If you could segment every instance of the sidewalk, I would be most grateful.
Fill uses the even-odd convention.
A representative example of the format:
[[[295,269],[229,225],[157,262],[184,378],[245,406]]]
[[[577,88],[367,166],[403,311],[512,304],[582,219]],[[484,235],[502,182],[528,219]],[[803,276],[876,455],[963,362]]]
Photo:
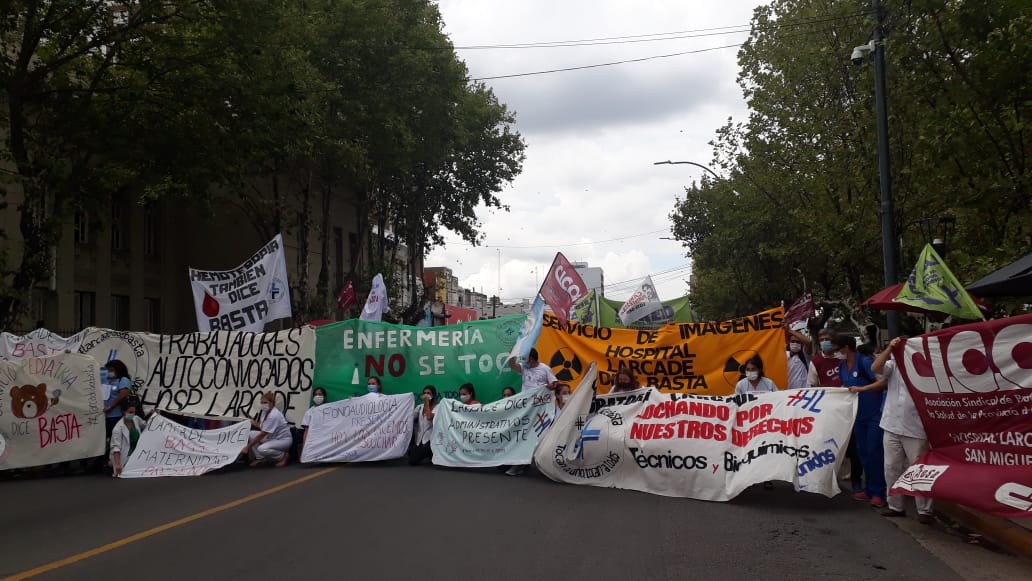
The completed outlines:
[[[1026,558],[1032,558],[1032,519],[1020,519],[1009,520],[991,516],[961,505],[939,501],[935,501],[935,509],[951,519],[985,536],[1016,555]]]

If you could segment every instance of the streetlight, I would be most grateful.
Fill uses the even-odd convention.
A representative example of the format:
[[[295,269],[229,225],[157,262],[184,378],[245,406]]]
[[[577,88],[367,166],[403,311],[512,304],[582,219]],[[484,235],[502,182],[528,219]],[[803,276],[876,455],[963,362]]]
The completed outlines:
[[[708,172],[720,181],[721,177],[708,167],[698,163],[690,161],[673,161],[667,160],[663,161],[654,162],[654,165],[674,165],[683,164],[692,165],[700,168]]]
[[[872,7],[876,16],[876,24],[871,44],[855,47],[850,60],[857,65],[862,64],[864,55],[869,52],[873,52],[875,75],[876,124],[878,145],[881,224],[885,288],[897,284],[897,269],[898,242],[895,231],[895,220],[891,184],[888,131],[887,97],[883,26],[884,14],[881,0],[872,0]],[[887,324],[890,337],[898,337],[900,329],[898,311],[887,311]]]

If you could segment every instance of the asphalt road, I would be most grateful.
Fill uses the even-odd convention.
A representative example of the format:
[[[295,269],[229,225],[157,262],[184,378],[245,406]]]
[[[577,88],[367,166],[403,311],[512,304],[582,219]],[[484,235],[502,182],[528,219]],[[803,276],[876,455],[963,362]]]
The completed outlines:
[[[41,573],[39,579],[97,580],[234,579],[573,579],[921,579],[948,581],[961,577],[906,532],[862,504],[842,495],[832,499],[794,491],[782,482],[771,492],[755,487],[728,504],[669,498],[628,491],[556,484],[535,473],[510,478],[494,470],[456,470],[391,462],[339,466],[329,469],[295,466],[279,469],[241,469],[199,477],[117,480],[99,475],[0,482],[0,578],[65,560],[61,566]],[[176,521],[307,477],[304,481],[177,525]]]

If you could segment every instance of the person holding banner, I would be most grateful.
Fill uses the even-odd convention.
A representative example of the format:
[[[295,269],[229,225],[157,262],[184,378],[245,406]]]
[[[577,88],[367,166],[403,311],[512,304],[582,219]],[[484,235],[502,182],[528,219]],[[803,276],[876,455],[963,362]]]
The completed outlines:
[[[301,424],[303,430],[302,445],[302,451],[307,442],[308,434],[308,428],[312,423],[317,407],[325,403],[327,393],[324,387],[316,387],[313,391],[312,405],[304,414]]]
[[[109,395],[105,400],[103,409],[106,417],[106,434],[110,438],[113,430],[119,422],[123,414],[122,407],[129,397],[131,383],[126,365],[118,359],[112,359],[105,367],[105,373],[102,377],[102,382],[106,378],[106,383],[111,387]]]
[[[614,382],[612,387],[610,393],[633,391],[641,388],[634,374],[627,368],[621,367],[614,378]]]
[[[778,391],[777,385],[771,380],[764,375],[762,358],[757,355],[748,360],[742,368],[744,376],[736,385],[735,390],[735,395],[768,393]]]
[[[882,379],[878,379],[871,366],[873,361],[868,357],[856,351],[856,337],[841,333],[833,338],[833,345],[837,353],[836,357],[840,360],[840,374],[842,385],[854,393],[858,393],[858,403],[852,438],[856,443],[856,450],[865,475],[864,490],[855,493],[852,498],[862,501],[870,501],[871,506],[878,508],[885,508],[886,487],[884,469],[882,431],[879,426],[886,382]]]
[[[557,384],[558,380],[550,368],[540,364],[538,351],[531,347],[525,363],[521,365],[516,359],[512,359],[509,364],[513,371],[522,375],[522,383],[521,390],[528,390],[544,386],[552,388]]]
[[[112,468],[112,476],[116,477],[120,475],[126,462],[135,449],[140,437],[140,433],[146,428],[146,423],[137,414],[136,406],[129,405],[121,419],[115,426],[112,431],[110,442],[109,461]]]
[[[417,405],[414,411],[414,417],[415,427],[412,444],[408,452],[409,464],[413,466],[420,464],[424,459],[432,459],[431,440],[433,433],[433,424],[435,413],[439,400],[436,388],[432,385],[426,385],[421,396],[422,403]]]
[[[379,377],[372,376],[368,378],[367,383],[367,389],[369,393],[382,394],[383,390],[382,382]]]
[[[812,352],[811,347],[812,343],[809,337],[798,331],[786,327],[786,331],[790,336],[787,349],[788,365],[788,389],[800,389],[809,387],[807,378],[809,362],[808,357]]]
[[[272,390],[261,395],[260,403],[262,410],[259,415],[259,421],[251,420],[252,428],[248,443],[243,449],[241,453],[251,458],[250,467],[260,466],[272,461],[276,461],[275,467],[284,467],[289,460],[289,450],[293,442],[289,427],[282,413],[279,409],[275,407],[276,395]]]
[[[466,405],[482,405],[476,398],[476,393],[473,384],[468,382],[461,385],[459,389],[459,398],[462,403]]]
[[[906,338],[897,336],[877,357],[872,365],[872,370],[887,380],[887,393],[880,423],[883,433],[884,465],[885,480],[889,488],[930,446],[914,402],[891,356],[893,348]],[[932,498],[916,496],[915,501],[919,522],[923,524],[934,524]],[[888,507],[881,514],[887,517],[902,517],[906,515],[903,495],[888,494],[887,499]]]

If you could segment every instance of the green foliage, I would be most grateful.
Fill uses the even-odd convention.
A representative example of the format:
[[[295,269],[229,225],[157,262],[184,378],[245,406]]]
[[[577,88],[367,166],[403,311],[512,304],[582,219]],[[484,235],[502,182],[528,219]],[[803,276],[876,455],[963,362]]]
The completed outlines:
[[[739,52],[740,82],[751,111],[747,122],[728,121],[714,141],[714,163],[729,177],[688,187],[671,216],[676,237],[688,244],[697,279],[692,299],[701,317],[716,318],[752,312],[800,296],[805,282],[826,305],[845,317],[864,318],[856,305],[883,286],[872,64],[853,66],[849,58],[853,47],[868,41],[874,23],[867,1],[778,0],[755,11],[752,36]],[[899,276],[905,278],[926,241],[919,224],[923,219],[947,215],[958,218],[946,260],[961,282],[970,282],[1028,252],[1032,231],[1028,118],[1032,113],[1032,78],[1024,72],[1032,52],[1032,17],[1024,1],[947,2],[927,0],[887,3],[886,46],[892,179],[897,228],[903,241]]]

